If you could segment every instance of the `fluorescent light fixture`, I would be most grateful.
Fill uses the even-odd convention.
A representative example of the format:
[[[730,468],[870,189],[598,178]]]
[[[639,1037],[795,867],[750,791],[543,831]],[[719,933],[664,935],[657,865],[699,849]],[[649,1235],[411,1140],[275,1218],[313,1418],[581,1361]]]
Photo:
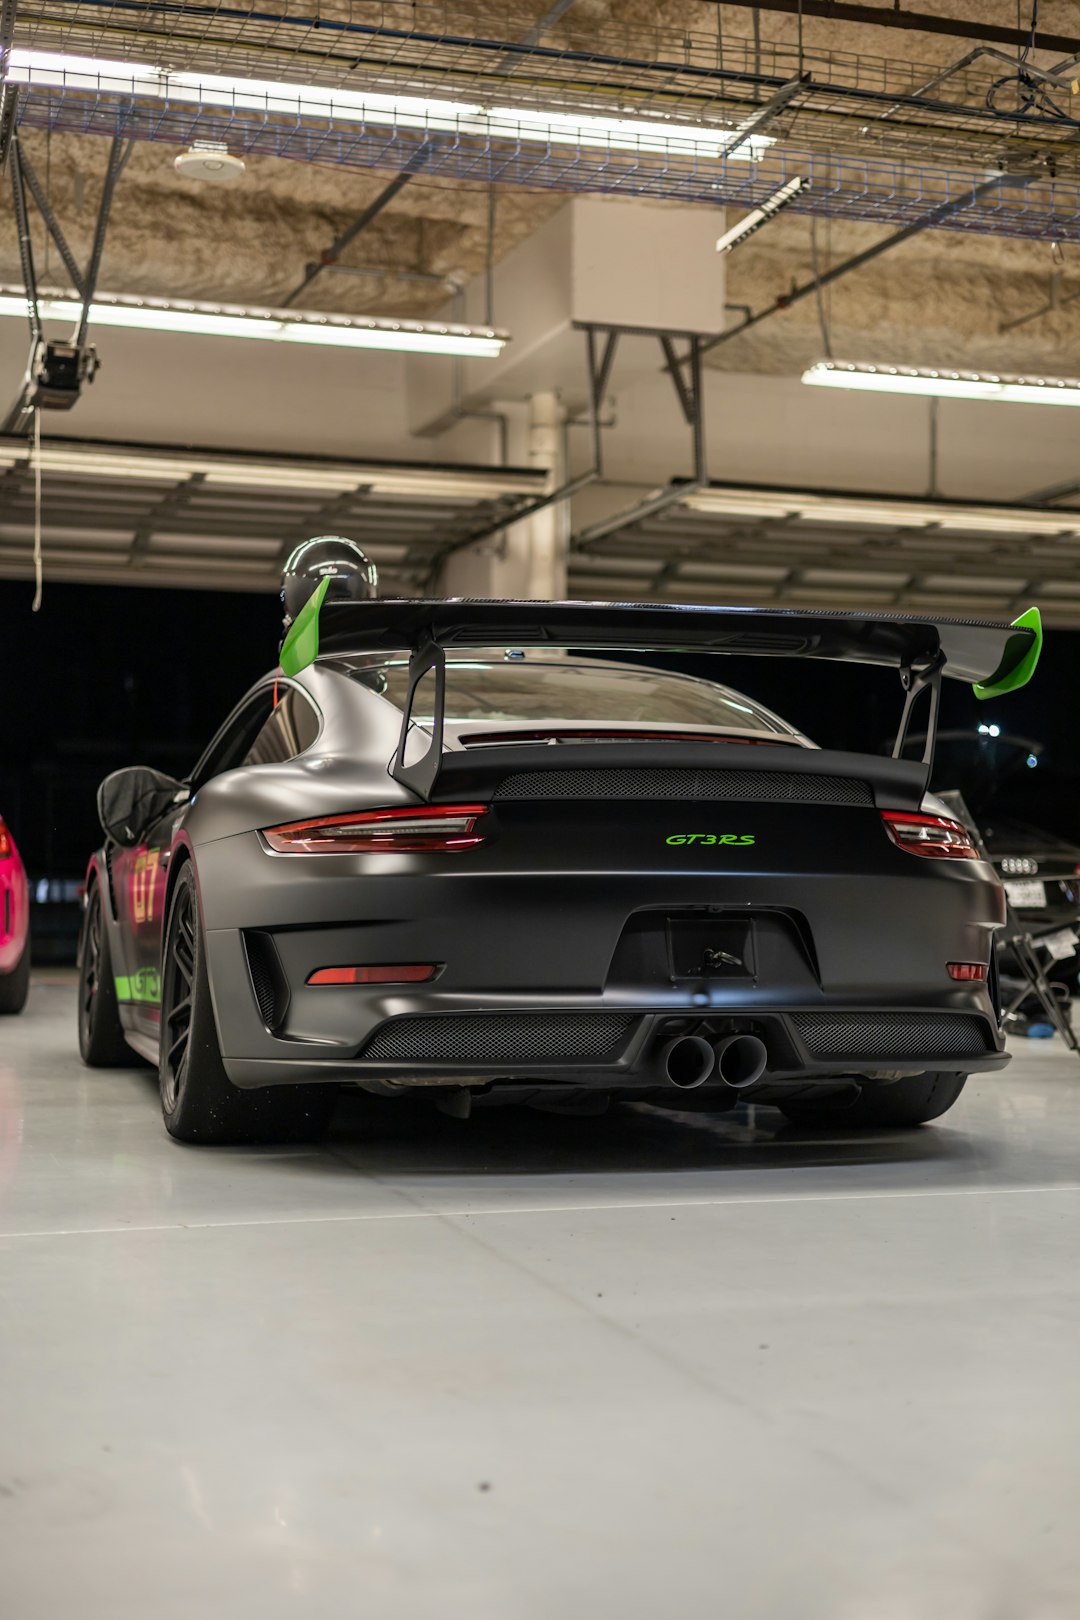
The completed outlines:
[[[810,184],[804,177],[796,176],[782,186],[759,206],[751,211],[719,238],[716,244],[716,251],[726,253],[744,241],[797,197]]]
[[[92,479],[181,483],[199,476],[204,486],[231,487],[243,492],[272,497],[277,492],[344,494],[354,491],[366,497],[402,498],[407,501],[472,502],[519,494],[534,496],[543,480],[537,475],[510,470],[505,473],[463,466],[460,470],[403,464],[392,466],[334,461],[323,463],[290,459],[278,462],[268,457],[241,458],[224,453],[129,451],[99,448],[91,440],[84,446],[43,441],[40,461],[45,475]],[[0,467],[13,467],[32,459],[28,440],[0,444]]]
[[[553,113],[501,107],[489,109],[485,114],[489,126],[486,132],[496,138],[519,139],[675,156],[682,150],[687,155],[722,158],[730,147],[732,159],[752,160],[775,142],[773,137],[753,134],[741,140],[741,129],[671,124],[661,120],[624,119],[572,113]]]
[[[194,72],[172,72],[153,65],[19,49],[10,52],[8,81],[37,88],[59,88],[269,114],[405,128],[492,139],[566,145],[661,155],[719,159],[729,150],[732,160],[755,161],[775,140],[762,134],[743,135],[742,126],[684,125],[658,117],[646,119],[497,106],[415,96],[388,95],[367,91]]]
[[[897,394],[1047,405],[1080,405],[1080,379],[1063,379],[917,368],[867,365],[829,360],[818,362],[803,373],[802,381],[809,385]]]
[[[885,528],[924,532],[930,537],[942,531],[959,531],[971,535],[1012,535],[1029,539],[1041,537],[1058,541],[1075,540],[1080,526],[1080,514],[1065,508],[1059,510],[936,502],[905,498],[826,494],[782,490],[730,489],[717,485],[687,495],[680,504],[689,511],[724,519],[750,518],[783,521],[795,518],[804,522],[863,528]],[[791,529],[785,537],[788,543],[811,540],[810,536]]]
[[[348,348],[375,349],[495,359],[501,352],[508,335],[495,329],[334,314],[297,314],[278,310],[121,296],[97,295],[90,308],[90,327],[111,326],[201,336],[223,337]],[[82,306],[68,294],[45,293],[38,299],[42,320],[77,324]],[[16,289],[4,286],[0,291],[0,316],[27,318],[26,296]]]

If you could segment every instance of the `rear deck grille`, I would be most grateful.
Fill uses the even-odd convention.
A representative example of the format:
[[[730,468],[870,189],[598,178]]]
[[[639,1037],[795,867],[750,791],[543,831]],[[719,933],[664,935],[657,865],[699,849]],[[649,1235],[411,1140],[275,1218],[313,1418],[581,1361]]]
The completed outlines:
[[[397,1018],[378,1029],[361,1055],[370,1061],[477,1064],[611,1060],[620,1054],[636,1015],[602,1011],[577,1013],[461,1014]]]
[[[806,772],[772,771],[747,769],[625,768],[598,767],[557,769],[516,773],[505,778],[494,793],[497,800],[568,798],[602,800],[643,799],[657,800],[774,802],[807,805],[871,807],[873,799],[869,783],[857,779]]]
[[[795,1015],[792,1021],[808,1052],[816,1059],[857,1058],[933,1059],[981,1057],[994,1050],[989,1022],[975,1015],[939,1013],[874,1013],[830,1013]]]

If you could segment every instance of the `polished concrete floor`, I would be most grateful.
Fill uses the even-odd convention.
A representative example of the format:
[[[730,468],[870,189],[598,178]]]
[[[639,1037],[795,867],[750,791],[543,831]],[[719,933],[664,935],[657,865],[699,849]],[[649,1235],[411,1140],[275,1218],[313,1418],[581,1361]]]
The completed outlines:
[[[0,1615],[5,1620],[280,1620],[459,1620],[1076,1620],[1080,1603],[1080,1064],[1053,1042],[1024,1042],[1006,1076],[973,1082],[943,1123],[899,1136],[800,1134],[769,1110],[713,1121],[633,1109],[596,1122],[505,1111],[458,1123],[430,1113],[372,1123],[361,1106],[346,1106],[322,1149],[186,1149],[163,1135],[149,1071],[87,1072],[75,1057],[72,988],[36,984],[27,1014],[0,1024]]]

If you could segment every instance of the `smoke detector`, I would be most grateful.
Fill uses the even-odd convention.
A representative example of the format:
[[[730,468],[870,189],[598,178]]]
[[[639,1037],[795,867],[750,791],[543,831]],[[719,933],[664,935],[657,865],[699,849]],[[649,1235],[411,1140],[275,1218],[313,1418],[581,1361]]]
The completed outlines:
[[[175,158],[174,165],[176,173],[185,179],[203,181],[216,184],[229,184],[238,180],[244,175],[246,166],[241,158],[230,154],[225,144],[207,141],[195,141],[188,150]]]

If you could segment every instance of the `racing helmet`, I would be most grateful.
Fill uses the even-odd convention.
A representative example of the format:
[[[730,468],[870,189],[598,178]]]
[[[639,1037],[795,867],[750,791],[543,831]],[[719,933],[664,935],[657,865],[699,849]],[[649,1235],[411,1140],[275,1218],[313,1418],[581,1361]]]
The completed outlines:
[[[330,602],[371,600],[377,596],[377,569],[357,543],[345,537],[328,535],[310,538],[297,546],[287,560],[282,574],[281,596],[286,626],[290,625],[324,578],[330,579],[325,599]]]

